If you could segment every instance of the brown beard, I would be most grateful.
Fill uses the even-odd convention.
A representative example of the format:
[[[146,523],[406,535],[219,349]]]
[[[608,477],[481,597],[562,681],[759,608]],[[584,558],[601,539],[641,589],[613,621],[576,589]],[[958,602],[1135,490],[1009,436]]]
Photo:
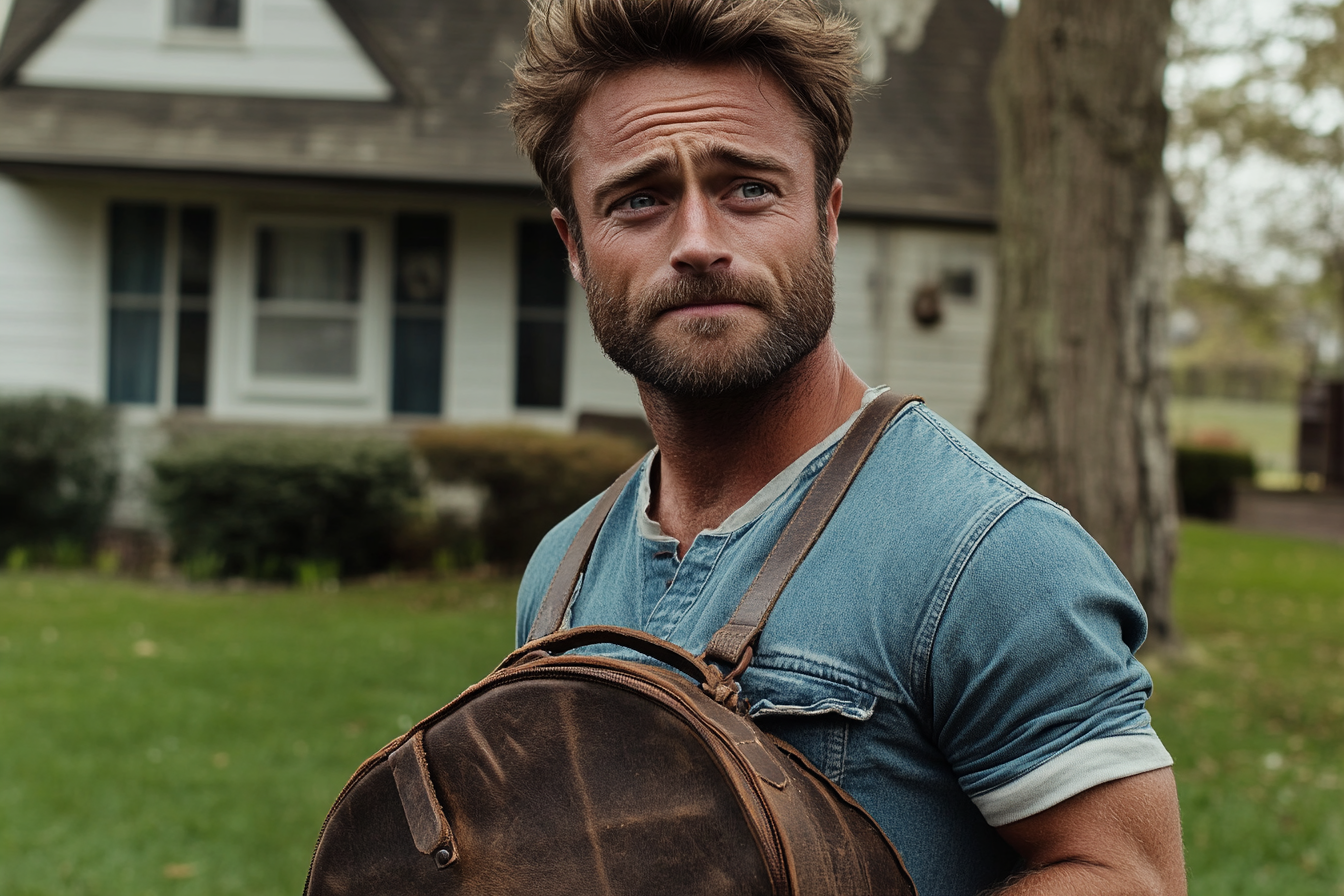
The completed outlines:
[[[595,336],[607,357],[640,382],[671,396],[690,398],[720,397],[755,391],[776,379],[816,348],[829,331],[834,312],[832,265],[825,241],[820,241],[805,262],[789,269],[791,282],[777,286],[762,278],[744,278],[717,271],[686,277],[645,291],[632,298],[609,289],[588,265],[587,255],[580,250],[580,262],[586,285],[588,310]],[[654,333],[661,313],[687,304],[711,302],[741,303],[759,309],[765,317],[764,329],[753,336],[739,317],[722,316],[677,320],[675,336]]]

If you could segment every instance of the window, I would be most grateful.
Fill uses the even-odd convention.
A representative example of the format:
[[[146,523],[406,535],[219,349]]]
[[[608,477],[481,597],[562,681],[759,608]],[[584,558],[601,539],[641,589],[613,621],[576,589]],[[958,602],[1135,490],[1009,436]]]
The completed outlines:
[[[177,407],[204,406],[206,398],[210,303],[213,287],[215,212],[209,207],[186,206],[176,210],[171,229],[169,208],[162,203],[112,202],[109,212],[109,255],[108,402],[124,404],[159,404],[160,391],[169,390]],[[164,359],[165,342],[176,349]],[[169,380],[161,383],[165,362]]]
[[[353,380],[358,373],[358,344],[364,235],[360,228],[316,225],[269,225],[256,228],[255,337],[253,348],[253,373],[260,378],[272,377]]]
[[[177,358],[175,400],[178,407],[205,405],[209,332],[209,305],[212,292],[215,236],[215,215],[213,209],[197,207],[183,207],[179,214],[180,228],[177,303]]]
[[[515,402],[519,407],[559,408],[563,407],[567,304],[569,277],[567,251],[551,222],[521,222],[518,232],[518,300]]]
[[[171,24],[174,29],[211,29],[223,31],[238,31],[241,24],[241,8],[242,0],[172,0],[171,9]]]
[[[394,310],[392,358],[392,413],[439,415],[442,409],[444,322],[447,274],[448,218],[438,214],[403,214],[396,217],[393,283]]]
[[[959,299],[968,300],[974,299],[976,295],[976,273],[973,267],[944,268],[942,275],[942,290],[949,295]]]

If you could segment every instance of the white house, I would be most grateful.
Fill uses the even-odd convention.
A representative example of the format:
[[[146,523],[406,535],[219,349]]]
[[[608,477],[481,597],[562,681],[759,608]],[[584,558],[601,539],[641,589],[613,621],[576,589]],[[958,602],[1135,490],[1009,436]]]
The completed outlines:
[[[366,425],[408,420],[517,421],[569,428],[581,414],[639,415],[636,391],[596,347],[534,175],[516,152],[500,104],[527,15],[526,0],[14,0],[0,43],[0,391],[65,391],[124,407],[124,418],[152,427],[178,414],[207,420]],[[846,186],[837,271],[836,342],[861,377],[922,394],[955,424],[970,427],[980,398],[995,283],[993,254],[995,150],[985,90],[1003,19],[989,0],[940,0],[912,52],[890,50],[885,80],[858,104],[855,140],[842,174]]]

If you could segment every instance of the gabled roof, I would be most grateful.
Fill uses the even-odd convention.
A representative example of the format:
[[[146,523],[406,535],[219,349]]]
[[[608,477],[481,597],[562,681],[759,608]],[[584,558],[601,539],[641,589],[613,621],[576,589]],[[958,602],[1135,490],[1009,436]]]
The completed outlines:
[[[507,95],[511,62],[518,51],[528,12],[526,0],[326,0],[398,91],[390,103],[169,94],[38,87],[15,84],[14,74],[83,0],[14,0],[9,25],[0,44],[0,166],[63,166],[240,175],[334,178],[449,186],[535,188],[538,183],[528,164],[516,153],[506,117],[494,111]],[[847,213],[991,224],[994,216],[995,150],[986,90],[1004,19],[988,0],[938,0],[920,47],[911,54],[890,51],[886,81],[857,103],[854,141],[842,174]]]

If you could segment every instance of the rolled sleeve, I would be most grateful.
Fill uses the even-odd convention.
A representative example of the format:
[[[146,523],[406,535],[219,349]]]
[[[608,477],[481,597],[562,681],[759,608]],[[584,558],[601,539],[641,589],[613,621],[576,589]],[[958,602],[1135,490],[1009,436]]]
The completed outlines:
[[[1170,765],[1172,760],[1151,728],[1145,703],[1151,692],[1151,678],[1133,654],[1146,636],[1146,619],[1137,598],[1112,562],[1069,515],[1048,502],[1030,498],[1012,508],[988,531],[963,568],[945,606],[933,647],[930,678],[936,736],[962,787],[990,824],[997,826],[1025,818],[1100,783]]]

